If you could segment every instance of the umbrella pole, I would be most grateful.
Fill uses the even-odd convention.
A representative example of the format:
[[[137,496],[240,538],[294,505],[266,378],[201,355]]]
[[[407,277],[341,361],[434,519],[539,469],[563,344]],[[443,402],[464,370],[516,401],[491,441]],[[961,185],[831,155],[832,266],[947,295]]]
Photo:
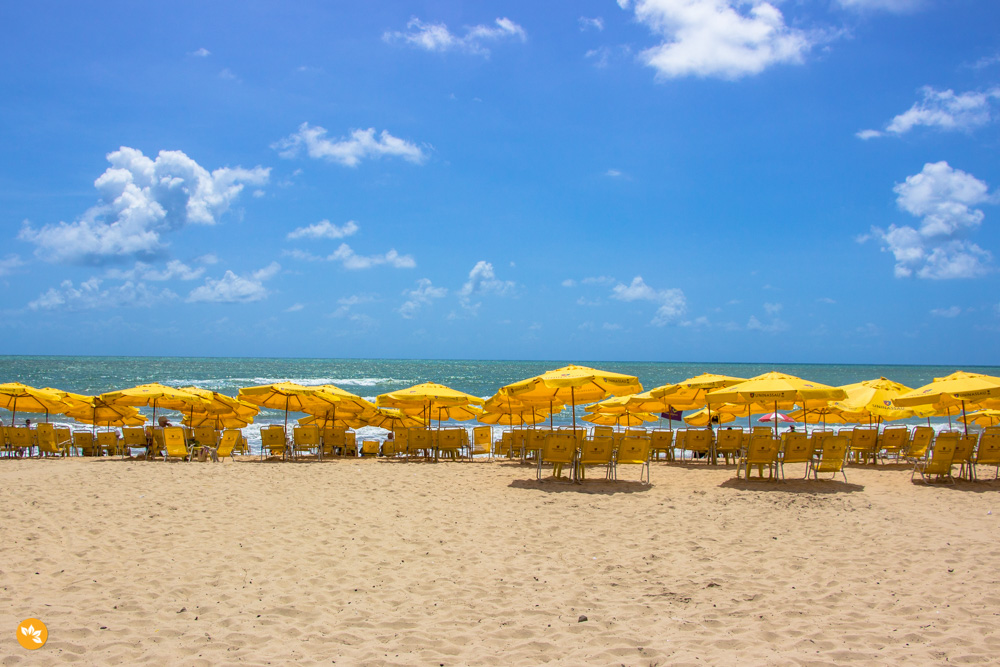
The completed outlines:
[[[965,400],[964,402],[964,398],[961,402],[962,408],[963,419],[964,427],[964,435],[968,438],[968,423],[966,413]]]
[[[778,432],[777,406],[777,401],[775,401],[774,406],[774,411],[773,415],[774,419],[774,437],[777,438],[779,437]]]
[[[17,396],[15,396],[13,405],[12,414],[11,426],[16,426],[16,410]]]
[[[576,430],[575,425],[576,421],[575,414],[575,388],[571,386],[571,393],[572,413],[573,427],[574,439],[575,437],[575,432]]]

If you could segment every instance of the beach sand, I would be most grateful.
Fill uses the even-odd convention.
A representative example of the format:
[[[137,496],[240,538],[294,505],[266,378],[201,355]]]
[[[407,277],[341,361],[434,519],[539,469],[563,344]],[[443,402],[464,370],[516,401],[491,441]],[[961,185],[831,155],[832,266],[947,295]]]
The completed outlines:
[[[1000,482],[914,485],[904,466],[849,467],[849,484],[828,481],[772,483],[736,481],[734,467],[654,463],[650,488],[637,484],[638,469],[622,469],[620,483],[536,481],[534,468],[509,462],[443,463],[343,460],[314,463],[168,463],[74,458],[70,460],[0,460],[0,657],[3,665],[86,664],[414,664],[695,664],[992,663],[1000,656]],[[47,645],[30,654],[14,641],[14,627],[28,616],[44,620],[50,633]]]

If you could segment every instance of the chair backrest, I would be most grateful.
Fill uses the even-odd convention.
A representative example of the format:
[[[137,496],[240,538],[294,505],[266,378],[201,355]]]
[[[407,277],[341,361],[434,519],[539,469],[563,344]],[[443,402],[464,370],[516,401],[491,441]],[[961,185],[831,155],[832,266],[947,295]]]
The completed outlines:
[[[217,456],[220,458],[227,456],[231,456],[234,450],[240,442],[241,438],[241,432],[237,429],[227,429],[222,432],[216,451]]]
[[[767,426],[753,426],[751,433],[754,436],[762,436],[769,437],[773,436],[774,431],[773,427]]]
[[[438,440],[438,448],[448,450],[457,450],[462,446],[463,442],[464,429],[443,429],[439,431]]]
[[[980,437],[978,447],[976,461],[979,464],[1000,466],[1000,432],[995,432],[985,431]]]
[[[776,462],[781,446],[781,441],[777,438],[760,435],[754,435],[751,440],[746,455],[746,463],[749,465],[768,465]]]
[[[823,448],[820,461],[816,468],[818,472],[841,472],[845,464],[848,452],[850,448],[850,441],[846,435],[843,436],[839,435],[828,435],[823,441]]]
[[[620,464],[645,464],[650,459],[650,440],[647,438],[627,436],[621,439],[617,451],[615,461]]]
[[[61,451],[57,442],[55,428],[53,424],[49,423],[39,423],[36,429],[36,441],[40,452],[47,453],[59,453]]]
[[[55,432],[56,442],[60,448],[66,448],[72,441],[72,431],[70,427],[55,427]]]
[[[605,436],[609,437],[613,435],[614,430],[611,426],[597,425],[593,427],[593,436]]]
[[[973,457],[976,446],[976,436],[966,436],[962,435],[958,439],[953,460],[954,462],[959,463],[970,461]]]
[[[492,438],[492,428],[489,426],[478,426],[473,428],[473,445],[487,447],[491,444]]]
[[[422,449],[431,449],[431,433],[428,429],[414,427],[409,429],[408,434],[408,443],[410,451]]]
[[[907,449],[907,456],[913,459],[920,459],[924,458],[934,438],[934,429],[928,426],[917,426],[913,428],[910,438],[909,446]]]
[[[371,440],[364,440],[361,445],[361,456],[377,456],[379,452],[379,448],[380,444],[379,441]]]
[[[125,427],[122,429],[123,439],[123,445],[126,447],[145,447],[147,443],[145,431],[142,427]]]
[[[651,448],[655,450],[664,450],[672,448],[673,438],[673,431],[668,429],[655,429],[650,432]]]
[[[320,430],[318,425],[295,426],[293,429],[293,442],[296,447],[318,447],[320,443]]]
[[[685,440],[684,449],[696,452],[709,452],[712,442],[712,431],[705,429],[689,429]]]
[[[943,433],[939,434],[935,441],[933,448],[923,470],[925,474],[950,474],[954,460],[955,452],[959,442],[957,432],[951,433]]]
[[[625,436],[630,437],[648,437],[648,431],[643,427],[628,427],[625,431]]]
[[[742,430],[732,429],[722,429],[717,434],[716,450],[720,452],[734,452],[740,449],[742,445],[742,438],[743,434]]]
[[[187,449],[184,430],[180,427],[168,427],[163,429],[164,444],[166,449],[166,453],[168,457],[186,457],[189,453]]]
[[[556,432],[551,434],[543,440],[541,449],[540,462],[557,463],[562,463],[567,464],[571,462],[577,448],[577,444],[576,439],[572,431],[567,432]]]
[[[114,431],[102,431],[97,433],[97,444],[103,448],[117,448],[118,444],[118,433]]]
[[[349,448],[356,447],[356,433],[353,431],[346,431],[344,437],[344,447]]]
[[[851,434],[851,449],[858,449],[871,450],[875,445],[877,437],[877,430],[870,428],[854,428]]]
[[[611,462],[614,448],[613,437],[606,435],[596,435],[585,439],[580,448],[580,463],[585,465],[604,464]]]
[[[907,427],[889,427],[884,429],[881,435],[881,440],[880,444],[883,449],[890,451],[899,451],[908,440],[909,433]]]
[[[260,434],[262,447],[270,449],[283,449],[286,445],[286,437],[284,427],[279,425],[264,426],[260,428]]]
[[[782,459],[783,463],[806,463],[812,460],[813,452],[813,448],[810,439],[803,433],[787,433],[784,439],[784,451]]]
[[[205,444],[215,446],[219,437],[218,431],[212,426],[202,426],[193,428],[193,437],[194,441],[200,444]]]
[[[686,444],[686,440],[689,429],[682,428],[675,431],[673,436],[674,440],[674,449],[685,449]]]
[[[88,431],[75,431],[72,435],[72,440],[73,446],[85,451],[89,451],[93,449],[94,445],[94,438],[92,432]]]
[[[9,444],[14,447],[27,447],[32,446],[34,433],[29,427],[23,426],[19,427],[7,427],[7,439]]]

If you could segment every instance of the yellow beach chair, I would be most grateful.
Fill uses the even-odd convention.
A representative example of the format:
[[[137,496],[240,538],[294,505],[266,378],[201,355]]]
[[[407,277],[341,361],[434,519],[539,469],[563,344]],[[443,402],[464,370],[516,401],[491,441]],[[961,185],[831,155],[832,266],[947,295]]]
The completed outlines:
[[[809,437],[802,433],[786,433],[783,439],[782,453],[779,459],[779,469],[781,477],[785,478],[784,467],[785,464],[796,464],[801,463],[806,464],[804,478],[808,476],[809,468],[808,464],[812,461],[814,452],[812,442]]]
[[[302,426],[294,426],[292,437],[292,452],[293,456],[303,453],[312,453],[314,452],[318,454],[321,442],[321,431],[317,424]]]
[[[492,428],[489,426],[478,426],[473,428],[472,445],[470,451],[470,460],[474,460],[474,457],[478,455],[488,455],[492,457],[491,447],[492,437]]]
[[[577,476],[580,480],[585,478],[587,466],[597,466],[601,465],[606,466],[605,479],[610,479],[612,474],[614,449],[612,436],[597,436],[586,438],[580,448],[577,463]]]
[[[618,466],[623,465],[640,465],[640,476],[639,481],[648,485],[651,483],[650,472],[650,439],[641,437],[624,437],[620,442],[614,453],[611,476],[613,480],[618,480]],[[642,481],[645,474],[645,482]]]
[[[883,430],[879,439],[879,454],[883,460],[891,456],[898,460],[909,439],[909,432],[907,428],[901,426],[899,427],[888,427]]]
[[[748,446],[738,464],[737,475],[738,480],[743,470],[748,480],[750,476],[750,468],[755,465],[758,469],[758,477],[763,479],[763,470],[766,465],[769,471],[769,479],[777,480],[777,473],[778,460],[781,444],[780,439],[762,435],[753,435]]]
[[[715,456],[723,455],[726,464],[730,464],[730,457],[734,462],[738,460],[742,448],[743,434],[742,429],[732,429],[726,428],[718,431],[715,447]]]
[[[57,434],[56,429],[53,424],[47,423],[42,423],[37,426],[36,433],[36,441],[39,451],[39,456],[66,456],[68,451],[61,446],[57,438]]]
[[[261,447],[261,461],[263,461],[266,453],[267,456],[278,456],[284,458],[288,448],[284,426],[276,425],[260,427]]]
[[[183,460],[193,461],[194,450],[188,447],[184,430],[180,427],[167,427],[163,429],[163,437],[165,450],[164,459],[165,462],[172,458],[179,458]]]
[[[572,465],[575,459],[577,448],[576,438],[571,431],[569,432],[553,432],[543,439],[537,462],[536,476],[538,480],[542,480],[542,466],[549,463],[553,464],[553,477],[560,478],[563,467]]]
[[[1000,432],[996,431],[985,431],[980,435],[975,462],[978,465],[990,465],[995,466],[996,470],[995,475],[995,480],[1000,478]]]
[[[650,438],[651,456],[654,460],[658,460],[660,453],[665,454],[666,460],[671,462],[674,458],[673,453],[673,431],[668,429],[654,429],[650,431]]]
[[[831,473],[835,476],[838,472],[844,477],[844,481],[847,482],[845,467],[850,448],[850,442],[847,436],[837,435],[827,435],[822,441],[822,451],[816,451],[807,469],[806,476],[812,471],[814,479],[818,479],[818,473]]]
[[[970,482],[975,480],[975,470],[974,461],[975,457],[977,440],[976,436],[969,436],[961,435],[958,440],[953,458],[953,464],[960,464],[960,469],[958,475],[959,479],[967,478]]]
[[[926,426],[915,426],[911,434],[909,444],[904,454],[904,458],[909,462],[914,463],[924,459],[928,450],[932,444],[935,432],[932,427]]]
[[[958,445],[958,432],[946,433],[939,434],[935,441],[933,449],[929,451],[923,460],[916,463],[911,476],[911,482],[917,473],[921,474],[922,481],[929,483],[929,478],[933,476],[938,480],[945,479],[954,483],[954,479],[952,475],[952,468],[955,451]]]

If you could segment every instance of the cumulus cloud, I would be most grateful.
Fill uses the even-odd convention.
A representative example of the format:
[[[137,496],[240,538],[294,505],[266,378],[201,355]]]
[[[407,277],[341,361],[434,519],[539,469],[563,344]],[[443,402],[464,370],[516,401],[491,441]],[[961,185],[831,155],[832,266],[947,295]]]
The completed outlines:
[[[246,303],[259,301],[267,297],[269,293],[263,283],[274,277],[280,270],[280,265],[273,261],[270,265],[252,273],[248,276],[241,276],[227,270],[220,280],[206,279],[205,284],[192,290],[187,298],[187,302],[236,303]]]
[[[338,239],[347,237],[353,235],[360,229],[354,220],[349,221],[342,226],[338,226],[325,219],[312,225],[297,228],[288,234],[287,238],[291,240],[304,238],[313,239]]]
[[[426,23],[417,18],[412,18],[407,24],[407,31],[388,31],[383,34],[383,40],[389,43],[402,43],[432,52],[459,51],[489,57],[490,51],[486,45],[503,40],[517,40],[524,42],[527,38],[525,30],[518,24],[506,18],[497,18],[492,26],[482,24],[466,28],[463,36],[452,33],[444,23]]]
[[[628,302],[637,301],[649,301],[658,305],[655,315],[650,323],[656,326],[663,326],[680,318],[686,311],[686,299],[682,290],[675,288],[657,290],[646,284],[641,276],[635,276],[629,285],[618,283],[612,290],[612,298]]]
[[[44,226],[37,230],[27,222],[22,228],[18,238],[36,245],[35,255],[50,262],[101,263],[126,257],[156,256],[167,247],[162,235],[190,224],[214,225],[236,200],[245,185],[263,186],[269,180],[269,169],[220,168],[210,172],[180,151],[161,151],[154,160],[136,149],[123,147],[106,156],[111,165],[95,182],[101,201],[75,222]]]
[[[930,279],[969,278],[986,274],[991,257],[990,253],[968,240],[967,236],[980,226],[985,216],[976,206],[996,202],[997,196],[990,193],[986,183],[963,171],[953,168],[946,162],[926,163],[921,173],[907,177],[905,181],[896,185],[897,203],[902,210],[921,219],[918,227],[890,225],[886,230],[874,226],[869,237],[878,239],[886,250],[895,255],[895,277],[916,277]]]
[[[157,290],[151,289],[141,282],[127,281],[120,285],[104,288],[102,279],[95,276],[76,286],[71,280],[63,281],[58,288],[51,288],[27,305],[30,310],[50,310],[75,311],[97,309],[108,309],[124,307],[150,307],[178,297],[168,289]]]
[[[783,308],[783,304],[777,303],[766,303],[763,305],[765,312],[769,315],[774,316],[778,314]]]
[[[206,48],[202,47],[189,54],[192,56],[197,57],[207,57],[211,55],[211,52]]]
[[[185,280],[192,280],[200,278],[204,274],[205,268],[193,268],[178,260],[170,260],[162,269],[158,269],[149,264],[141,262],[136,262],[133,268],[128,270],[114,269],[107,270],[106,277],[114,279],[129,280],[165,281],[174,279]]]
[[[423,163],[427,157],[424,151],[414,143],[395,137],[384,129],[377,137],[374,128],[352,130],[349,136],[333,140],[326,138],[327,130],[319,126],[311,126],[304,122],[295,133],[271,145],[284,158],[294,158],[304,149],[309,157],[328,161],[355,168],[363,159],[387,157],[400,157],[412,163],[419,164]]]
[[[513,281],[501,280],[496,277],[493,265],[487,261],[479,260],[470,271],[468,278],[458,293],[459,301],[464,308],[474,311],[478,309],[480,303],[471,303],[473,296],[491,293],[502,296],[511,291],[515,285]]]
[[[407,300],[399,307],[398,311],[403,318],[412,319],[423,306],[430,305],[434,299],[440,299],[447,295],[447,289],[442,287],[434,287],[431,280],[425,278],[417,280],[417,288],[410,290],[404,290],[402,294]]]
[[[25,263],[17,254],[10,254],[0,260],[0,276],[9,275],[25,264]]]
[[[772,4],[759,0],[636,0],[632,5],[636,18],[664,41],[660,44],[642,52],[639,59],[656,70],[659,79],[693,76],[735,79],[759,73],[770,66],[783,63],[800,63],[817,39],[804,31],[786,26],[782,13]],[[631,3],[618,2],[624,9]]]
[[[992,108],[1000,98],[1000,88],[993,88],[984,92],[973,91],[957,94],[951,89],[940,91],[928,86],[922,89],[922,99],[905,112],[896,116],[889,122],[884,131],[869,129],[858,132],[856,136],[865,140],[888,135],[900,136],[919,126],[934,128],[945,131],[969,131],[988,124],[992,119]]]
[[[401,255],[393,248],[386,253],[365,256],[356,254],[348,244],[341,244],[336,251],[327,257],[328,261],[340,261],[345,269],[352,270],[368,269],[380,265],[386,265],[396,268],[415,268],[416,263],[411,255]]]
[[[786,323],[779,319],[775,318],[769,323],[762,323],[756,316],[750,316],[746,328],[751,331],[760,331],[766,333],[775,333],[786,330],[788,327]]]
[[[599,31],[603,31],[604,27],[604,22],[602,17],[587,17],[581,16],[578,20],[581,32],[591,29]]]

